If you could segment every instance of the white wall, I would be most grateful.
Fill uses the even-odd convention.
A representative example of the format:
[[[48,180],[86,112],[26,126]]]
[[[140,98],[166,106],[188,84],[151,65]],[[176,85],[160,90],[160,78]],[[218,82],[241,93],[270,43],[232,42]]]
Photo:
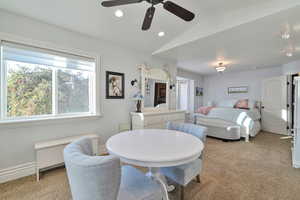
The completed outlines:
[[[282,68],[282,70],[283,74],[287,74],[285,75],[291,74],[295,74],[300,72],[300,61],[298,60],[299,61],[294,61],[283,65]]]
[[[262,80],[263,80],[269,77],[280,76],[282,73],[282,67],[274,67],[272,68],[260,69],[248,71],[235,72],[231,72],[220,74],[208,76],[204,76],[204,105],[206,105],[208,101],[213,101],[217,103],[223,100],[230,99],[237,99],[246,98],[254,100],[261,100],[261,94]],[[244,94],[234,94],[228,95],[228,87],[234,87],[236,86],[249,86],[248,93]]]
[[[195,87],[203,87],[203,76],[202,76],[199,74],[186,71],[182,70],[183,69],[178,69],[177,72],[177,76],[188,79],[193,80],[194,80],[194,88],[192,88],[195,94]],[[201,106],[203,105],[203,97],[195,96],[194,99],[194,110],[195,110]]]
[[[130,123],[130,117],[129,112],[135,109],[134,102],[130,99],[137,90],[129,84],[132,79],[139,79],[139,72],[137,68],[138,64],[146,63],[151,66],[157,66],[161,67],[166,64],[165,68],[173,69],[172,64],[166,60],[156,59],[147,54],[133,51],[127,48],[120,47],[107,42],[65,30],[58,27],[46,24],[27,18],[10,14],[0,10],[0,32],[11,34],[26,38],[53,44],[63,47],[81,50],[83,51],[94,52],[101,56],[102,67],[101,84],[102,117],[93,119],[61,120],[58,122],[47,123],[43,122],[34,125],[30,124],[24,124],[0,125],[0,170],[9,167],[25,163],[34,161],[35,159],[33,146],[35,142],[85,133],[97,133],[100,137],[102,144],[110,136],[118,132],[118,127],[119,123]],[[110,100],[104,99],[105,83],[105,76],[104,72],[108,70],[125,73],[125,99],[119,100]],[[176,76],[176,69],[170,72],[174,76]],[[175,108],[175,105],[170,106]]]

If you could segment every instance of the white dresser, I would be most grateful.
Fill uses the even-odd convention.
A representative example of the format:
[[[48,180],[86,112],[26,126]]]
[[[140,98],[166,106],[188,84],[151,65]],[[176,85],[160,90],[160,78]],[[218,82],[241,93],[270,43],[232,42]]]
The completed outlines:
[[[168,121],[175,122],[183,123],[185,120],[185,111],[181,110],[170,110],[166,111],[146,112],[139,113],[133,112],[131,112],[132,126],[132,130],[139,129],[163,129],[165,128]]]

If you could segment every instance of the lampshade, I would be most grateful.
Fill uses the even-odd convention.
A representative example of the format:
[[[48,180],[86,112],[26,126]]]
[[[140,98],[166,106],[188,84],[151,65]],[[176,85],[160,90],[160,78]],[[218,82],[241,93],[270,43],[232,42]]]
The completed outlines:
[[[144,98],[142,94],[139,92],[133,95],[133,100],[142,100]]]

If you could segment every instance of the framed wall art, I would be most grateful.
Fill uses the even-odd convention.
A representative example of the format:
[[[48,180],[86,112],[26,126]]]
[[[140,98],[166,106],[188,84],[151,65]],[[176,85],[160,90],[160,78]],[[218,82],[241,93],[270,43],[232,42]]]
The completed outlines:
[[[106,99],[124,99],[125,87],[125,77],[124,73],[120,73],[116,72],[106,71]]]
[[[196,87],[196,96],[203,96],[203,88],[199,87]]]
[[[248,86],[241,86],[237,87],[229,87],[228,90],[228,94],[235,94],[244,93],[248,93]]]

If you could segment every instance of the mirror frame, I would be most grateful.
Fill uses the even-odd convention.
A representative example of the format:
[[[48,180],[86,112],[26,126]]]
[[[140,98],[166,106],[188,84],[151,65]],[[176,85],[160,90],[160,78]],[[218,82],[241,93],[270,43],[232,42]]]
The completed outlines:
[[[165,71],[165,70],[158,68],[149,68],[144,65],[143,65],[138,68],[141,70],[141,93],[145,98],[145,80],[146,78],[151,79],[160,80],[166,82],[166,108],[147,107],[144,107],[144,100],[142,100],[142,104],[141,106],[142,112],[143,112],[164,111],[169,110],[169,97],[170,89],[169,91],[170,83],[170,78],[168,72]]]

